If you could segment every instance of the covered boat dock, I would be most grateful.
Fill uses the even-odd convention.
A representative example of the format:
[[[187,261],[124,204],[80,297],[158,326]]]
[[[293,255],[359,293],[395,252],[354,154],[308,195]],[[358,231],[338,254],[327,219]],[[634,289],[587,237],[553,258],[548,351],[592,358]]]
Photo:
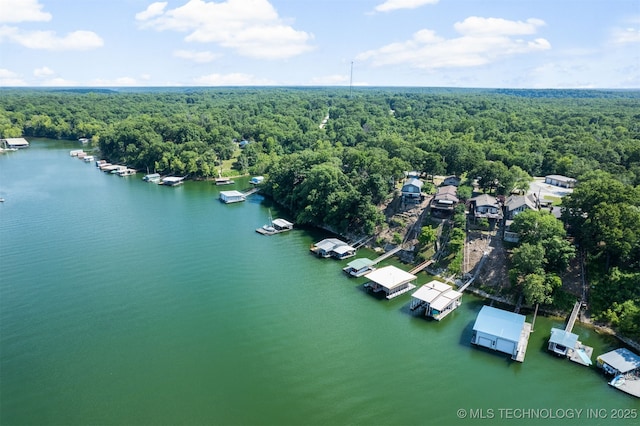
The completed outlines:
[[[526,317],[523,315],[499,309],[486,305],[480,310],[473,327],[473,334],[471,343],[480,346],[497,351],[509,354],[515,360],[523,363],[526,352],[529,336],[531,332],[531,324],[526,322]]]
[[[242,202],[246,200],[246,195],[240,191],[234,190],[228,191],[221,191],[219,195],[219,199],[226,204],[234,203],[238,202]]]
[[[449,285],[439,281],[433,280],[419,288],[417,291],[412,294],[412,300],[409,308],[413,311],[423,309],[425,310],[425,316],[431,317],[439,321],[458,307],[461,303],[462,293],[455,290]]]
[[[346,267],[343,268],[343,271],[352,277],[361,277],[375,270],[374,261],[367,258],[358,258],[348,263]]]
[[[366,275],[366,276],[370,281],[365,284],[365,288],[376,293],[381,291],[385,293],[387,299],[391,299],[412,290],[416,287],[413,283],[417,278],[416,276],[397,267],[392,265],[390,265],[375,270]]]

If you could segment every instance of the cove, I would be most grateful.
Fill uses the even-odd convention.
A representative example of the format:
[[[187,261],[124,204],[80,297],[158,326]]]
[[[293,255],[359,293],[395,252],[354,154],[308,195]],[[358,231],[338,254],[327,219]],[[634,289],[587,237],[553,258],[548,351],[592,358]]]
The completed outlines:
[[[611,419],[617,413],[640,409],[640,402],[610,387],[600,372],[548,355],[546,346],[551,326],[562,327],[564,319],[537,317],[524,363],[470,346],[472,321],[486,301],[465,293],[461,307],[439,322],[411,315],[408,294],[389,301],[376,299],[362,289],[365,279],[348,279],[341,269],[349,262],[318,258],[308,253],[311,244],[327,236],[320,231],[299,229],[268,237],[255,232],[270,216],[287,218],[286,213],[258,194],[241,203],[227,205],[218,201],[219,190],[248,188],[248,180],[237,179],[234,187],[188,181],[175,188],[143,183],[141,174],[123,178],[98,171],[95,166],[70,157],[69,150],[78,148],[78,142],[31,140],[31,148],[0,156],[0,227],[0,424],[56,424],[315,425],[370,424],[393,425],[422,424],[636,424],[637,419]],[[574,331],[597,355],[620,346],[616,341],[577,324]],[[523,413],[554,413],[522,419]],[[421,285],[430,279],[421,273],[417,282]]]

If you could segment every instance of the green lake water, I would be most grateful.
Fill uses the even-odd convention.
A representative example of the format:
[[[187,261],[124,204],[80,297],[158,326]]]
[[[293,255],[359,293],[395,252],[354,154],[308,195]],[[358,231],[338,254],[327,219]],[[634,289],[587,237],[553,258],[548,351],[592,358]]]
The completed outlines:
[[[175,188],[143,183],[141,174],[125,178],[100,172],[94,165],[69,156],[69,150],[81,148],[77,142],[32,140],[29,149],[0,155],[0,227],[0,425],[160,425],[271,425],[568,424],[583,425],[638,424],[640,420],[615,418],[633,412],[639,417],[640,401],[610,387],[599,371],[548,355],[546,345],[551,326],[563,326],[563,319],[537,318],[524,364],[470,345],[471,328],[483,301],[470,295],[463,296],[463,305],[439,323],[409,313],[409,293],[391,301],[376,299],[361,289],[365,279],[348,279],[341,270],[346,263],[312,256],[308,246],[327,235],[317,231],[299,229],[266,238],[255,232],[269,217],[288,217],[258,193],[243,203],[224,205],[216,199],[220,190],[248,188],[248,179],[237,180],[235,185],[217,187],[209,182],[188,182]],[[577,325],[581,341],[594,347],[594,356],[619,346],[617,342]],[[420,274],[418,284],[426,283],[430,277]]]

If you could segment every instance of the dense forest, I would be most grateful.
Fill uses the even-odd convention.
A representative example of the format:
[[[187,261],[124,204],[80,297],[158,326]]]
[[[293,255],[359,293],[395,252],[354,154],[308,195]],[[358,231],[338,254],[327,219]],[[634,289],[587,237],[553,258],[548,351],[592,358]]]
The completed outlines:
[[[579,179],[576,190],[562,201],[562,230],[588,262],[591,287],[591,307],[597,319],[618,327],[630,336],[640,336],[640,91],[439,89],[331,88],[161,88],[155,89],[38,89],[0,89],[0,137],[89,138],[104,158],[138,169],[202,179],[214,176],[232,159],[236,174],[266,175],[263,191],[289,210],[297,223],[321,226],[339,233],[372,234],[385,220],[378,206],[389,198],[406,171],[416,170],[433,175],[452,174],[476,178],[484,192],[505,195],[523,188],[532,176],[559,174]],[[547,270],[565,267],[553,253],[572,252],[552,239],[534,238],[514,251],[515,261],[533,257],[548,259]],[[524,285],[535,280],[555,286],[549,275],[530,274],[519,277]]]

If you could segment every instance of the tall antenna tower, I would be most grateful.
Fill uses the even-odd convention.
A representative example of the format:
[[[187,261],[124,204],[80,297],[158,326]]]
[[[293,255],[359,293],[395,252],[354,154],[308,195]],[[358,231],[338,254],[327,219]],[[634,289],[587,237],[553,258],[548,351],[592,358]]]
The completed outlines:
[[[353,73],[353,61],[351,61],[350,78],[350,99],[352,96],[352,91]]]

